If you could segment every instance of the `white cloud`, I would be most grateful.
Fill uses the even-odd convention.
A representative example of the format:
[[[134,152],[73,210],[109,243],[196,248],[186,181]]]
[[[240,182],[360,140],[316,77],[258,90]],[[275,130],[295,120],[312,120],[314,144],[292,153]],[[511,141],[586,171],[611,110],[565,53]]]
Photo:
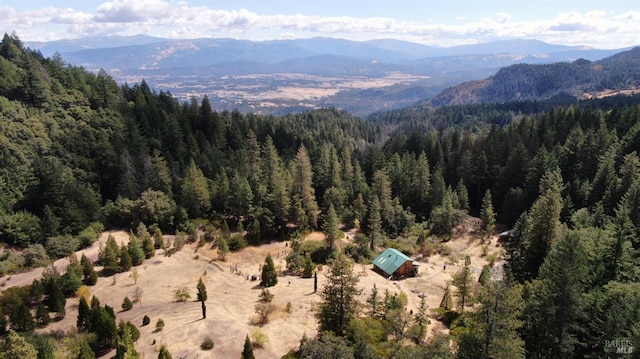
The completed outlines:
[[[15,31],[21,38],[32,41],[112,34],[117,35],[131,35],[140,33],[169,38],[226,37],[247,38],[257,40],[279,38],[322,36],[344,37],[359,40],[379,38],[395,38],[443,46],[516,38],[534,38],[552,43],[610,48],[638,45],[637,30],[640,26],[640,11],[630,11],[616,14],[602,11],[582,12],[566,12],[544,20],[534,21],[523,21],[505,13],[498,13],[489,18],[470,22],[460,15],[451,23],[436,19],[428,22],[406,21],[382,17],[359,18],[344,16],[318,16],[301,14],[285,15],[263,15],[246,9],[232,10],[223,10],[199,6],[190,6],[184,1],[142,0],[111,0],[100,5],[93,14],[70,9],[50,7],[26,11],[21,11],[8,7],[0,7],[0,31],[9,32]]]
[[[157,0],[116,0],[109,2],[105,2],[98,7],[95,17],[96,21],[103,22],[136,22],[160,18],[170,16],[171,5],[165,1]]]

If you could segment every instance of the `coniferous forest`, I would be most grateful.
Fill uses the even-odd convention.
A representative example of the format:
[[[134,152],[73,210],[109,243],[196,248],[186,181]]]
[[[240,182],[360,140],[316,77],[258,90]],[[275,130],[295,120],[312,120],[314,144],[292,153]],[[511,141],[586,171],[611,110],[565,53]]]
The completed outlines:
[[[366,120],[336,109],[322,109],[279,117],[215,110],[206,98],[179,103],[170,93],[153,91],[145,82],[119,85],[103,70],[95,74],[26,48],[17,37],[5,35],[0,46],[0,243],[0,272],[2,276],[67,256],[93,242],[104,228],[124,228],[142,235],[125,250],[108,245],[101,254],[101,265],[114,272],[137,265],[162,245],[162,233],[183,234],[187,242],[198,228],[209,234],[220,228],[242,234],[229,237],[218,251],[223,253],[274,240],[287,240],[303,232],[317,229],[329,234],[340,223],[361,229],[355,242],[336,255],[331,242],[311,254],[314,263],[332,263],[331,278],[348,282],[350,262],[371,260],[385,246],[418,252],[424,249],[426,235],[445,242],[464,215],[480,217],[488,226],[494,217],[500,228],[513,229],[504,244],[504,279],[485,282],[475,294],[475,304],[467,309],[443,305],[440,309],[452,333],[414,344],[399,341],[393,346],[374,331],[403,301],[378,298],[381,308],[348,313],[336,324],[330,308],[318,314],[322,334],[307,340],[287,357],[399,358],[605,358],[609,341],[628,340],[640,345],[640,100],[631,96],[567,104],[535,102],[466,105],[378,114]],[[50,318],[48,312],[64,317],[64,301],[83,284],[90,285],[97,278],[90,261],[77,260],[64,276],[50,271],[30,287],[5,290],[0,298],[0,332],[9,332],[0,358],[13,358],[8,350],[32,349],[47,352],[47,340],[27,333]],[[136,329],[125,323],[115,324],[113,310],[96,300],[80,304],[78,326],[94,336],[77,338],[75,357],[89,358],[114,347],[122,357],[131,348]],[[304,256],[289,261],[302,272]],[[640,357],[639,349],[629,357]]]

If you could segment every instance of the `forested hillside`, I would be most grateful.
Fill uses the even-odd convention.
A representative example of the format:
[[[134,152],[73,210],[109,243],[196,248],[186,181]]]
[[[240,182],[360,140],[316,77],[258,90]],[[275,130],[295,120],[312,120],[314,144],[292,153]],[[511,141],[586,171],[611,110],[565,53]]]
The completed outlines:
[[[348,227],[358,226],[362,234],[346,254],[359,261],[372,257],[371,249],[403,245],[419,253],[430,243],[446,240],[465,213],[481,216],[488,226],[492,219],[487,210],[496,208],[498,222],[514,232],[505,245],[506,279],[480,286],[473,310],[442,308],[458,345],[455,354],[448,349],[447,340],[403,347],[404,357],[477,358],[556,358],[603,357],[606,341],[625,339],[640,343],[640,121],[640,104],[614,104],[604,109],[596,107],[533,105],[526,110],[503,106],[447,107],[424,118],[398,118],[392,121],[368,122],[340,111],[328,109],[281,117],[215,111],[206,99],[180,103],[168,93],[152,91],[144,82],[119,86],[104,72],[91,74],[56,57],[50,59],[24,48],[17,38],[5,35],[0,46],[0,241],[5,244],[0,263],[2,273],[67,255],[93,239],[85,231],[99,227],[135,229],[142,223],[166,233],[191,232],[197,222],[213,227],[223,222],[243,234],[230,245],[233,249],[271,239],[288,239],[294,231],[332,230],[338,222]],[[305,344],[298,355],[321,350],[350,350],[376,357],[392,352],[392,344],[378,337],[334,337],[326,334]],[[343,323],[336,335],[345,334],[348,323]]]
[[[571,96],[577,99],[588,97],[597,96],[604,91],[636,90],[640,84],[640,48],[635,48],[594,62],[582,59],[571,62],[562,62],[551,64],[518,64],[503,68],[494,75],[484,80],[468,82],[448,89],[431,99],[424,102],[429,105],[436,106],[476,103],[500,103],[527,100],[547,100],[556,97],[564,97]]]

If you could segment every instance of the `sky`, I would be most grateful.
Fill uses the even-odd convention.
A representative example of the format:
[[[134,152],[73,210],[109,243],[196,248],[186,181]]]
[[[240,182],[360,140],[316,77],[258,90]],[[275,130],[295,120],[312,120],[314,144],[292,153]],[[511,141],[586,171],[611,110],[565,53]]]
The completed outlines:
[[[0,0],[0,32],[15,33],[23,41],[47,41],[109,35],[133,35],[144,34],[157,37],[186,39],[201,38],[231,38],[257,40],[304,38],[319,36],[361,40],[391,38],[438,46],[449,46],[515,39],[536,39],[555,44],[611,49],[640,45],[640,0],[380,0],[183,0],[102,0]]]

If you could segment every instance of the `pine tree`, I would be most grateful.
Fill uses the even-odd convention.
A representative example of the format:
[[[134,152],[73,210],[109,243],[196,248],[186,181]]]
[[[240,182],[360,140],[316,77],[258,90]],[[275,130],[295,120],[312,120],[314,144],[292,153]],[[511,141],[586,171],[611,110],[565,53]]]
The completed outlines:
[[[318,205],[316,202],[315,191],[312,185],[313,179],[313,175],[311,162],[305,146],[300,147],[293,163],[292,176],[292,181],[293,188],[292,195],[294,199],[294,202],[299,201],[305,217],[308,222],[306,223],[298,223],[302,226],[307,225],[313,228],[317,228],[317,219]]]
[[[138,238],[134,235],[130,235],[130,239],[128,245],[127,243],[127,248],[132,262],[132,266],[136,266],[141,265],[145,258],[145,254],[141,244]]]
[[[11,324],[11,328],[19,332],[32,332],[35,328],[35,322],[31,313],[24,301],[19,298],[13,298],[11,302],[11,308],[10,313],[9,320]]]
[[[275,286],[278,281],[277,276],[277,272],[272,258],[270,252],[265,259],[265,262],[262,268],[261,280],[260,285],[264,287],[268,287]]]
[[[369,310],[369,316],[372,318],[381,318],[382,316],[381,310],[382,302],[376,285],[374,284],[370,295],[366,300],[370,307]]]
[[[469,304],[471,298],[473,293],[473,284],[471,271],[469,265],[465,263],[465,265],[456,273],[454,275],[452,279],[452,284],[457,288],[456,292],[456,296],[458,299],[457,306],[460,311],[464,311],[465,306]]]
[[[246,335],[244,346],[241,357],[241,359],[255,359],[252,346],[248,335]]]
[[[96,284],[98,277],[91,260],[82,253],[81,261],[83,276],[83,281],[85,285],[91,286]]]
[[[145,258],[147,259],[152,258],[155,254],[155,247],[153,242],[149,234],[147,233],[143,238],[142,242],[142,246]]]
[[[335,211],[332,204],[331,205],[324,219],[323,227],[323,231],[325,234],[327,244],[331,252],[335,249],[336,241],[339,240],[342,233],[339,228],[339,221]]]
[[[84,328],[88,329],[87,326],[89,323],[89,319],[91,311],[91,310],[84,296],[82,296],[79,300],[77,323],[77,325],[78,329],[82,329]]]
[[[496,214],[493,207],[491,191],[487,189],[483,198],[482,202],[482,206],[480,214],[480,217],[484,224],[485,225],[484,230],[487,235],[491,234],[495,228],[496,218]]]
[[[227,241],[223,239],[218,240],[217,250],[218,258],[222,261],[226,261],[226,256],[229,251],[229,246]]]
[[[368,228],[370,239],[370,249],[374,252],[377,240],[382,231],[382,223],[381,214],[380,203],[377,196],[373,195],[371,199],[370,207],[368,213]]]
[[[562,199],[561,192],[563,184],[559,169],[555,169],[547,171],[540,181],[540,195],[529,211],[529,227],[527,230],[527,237],[525,241],[526,250],[525,254],[527,270],[529,274],[525,279],[530,280],[537,277],[540,267],[553,244],[559,240],[560,230],[560,215],[562,208]]]
[[[114,359],[135,359],[140,358],[134,346],[132,336],[129,325],[125,324],[125,322],[121,320],[118,325],[117,335],[116,352]]]
[[[204,216],[209,211],[211,204],[211,196],[207,182],[207,180],[202,171],[198,168],[193,160],[191,160],[184,179],[181,190],[182,198],[182,204],[187,210],[190,216],[196,218]]]
[[[478,299],[480,306],[468,315],[469,320],[465,322],[466,327],[459,336],[458,357],[466,359],[513,358],[525,358],[524,342],[518,333],[523,323],[519,318],[522,308],[522,292],[521,285],[509,286],[503,282],[490,282],[479,294]]]
[[[116,243],[116,251],[114,251],[112,247],[108,245],[104,247],[103,257],[101,261],[103,266],[103,271],[105,275],[112,275],[118,272],[119,266],[117,257],[117,253],[119,250]]]
[[[206,287],[204,283],[201,278],[200,278],[197,285],[197,300],[201,302],[204,307],[204,302],[208,299]],[[206,315],[203,315],[204,318],[206,318]]]
[[[302,278],[311,278],[313,275],[315,267],[310,255],[311,254],[307,254],[305,258],[305,261]]]
[[[351,319],[356,317],[359,304],[357,298],[361,291],[357,288],[358,278],[353,272],[353,263],[344,255],[339,253],[331,262],[326,284],[321,293],[322,300],[319,305],[319,309],[316,315],[319,322],[321,331],[327,330],[336,333],[336,335],[344,335]]]
[[[418,334],[419,338],[419,342],[423,341],[426,335],[427,331],[427,327],[429,323],[428,314],[428,306],[426,302],[426,295],[421,295],[420,305],[419,303],[418,311],[415,316],[415,320],[416,324],[419,329]]]
[[[452,297],[451,291],[449,286],[447,286],[443,295],[443,297],[439,306],[441,308],[447,311],[451,310],[453,308]]]
[[[576,348],[581,346],[578,340],[579,334],[583,331],[582,326],[585,304],[585,282],[589,274],[589,269],[587,265],[587,257],[581,241],[580,235],[576,233],[569,233],[560,241],[555,244],[540,269],[539,279],[534,280],[525,292],[525,307],[523,311],[526,346],[527,352],[534,356],[540,356],[561,358],[574,356]]]
[[[120,254],[119,271],[127,271],[131,269],[133,265],[133,261],[131,257],[131,255],[128,249],[123,242],[120,250]]]

